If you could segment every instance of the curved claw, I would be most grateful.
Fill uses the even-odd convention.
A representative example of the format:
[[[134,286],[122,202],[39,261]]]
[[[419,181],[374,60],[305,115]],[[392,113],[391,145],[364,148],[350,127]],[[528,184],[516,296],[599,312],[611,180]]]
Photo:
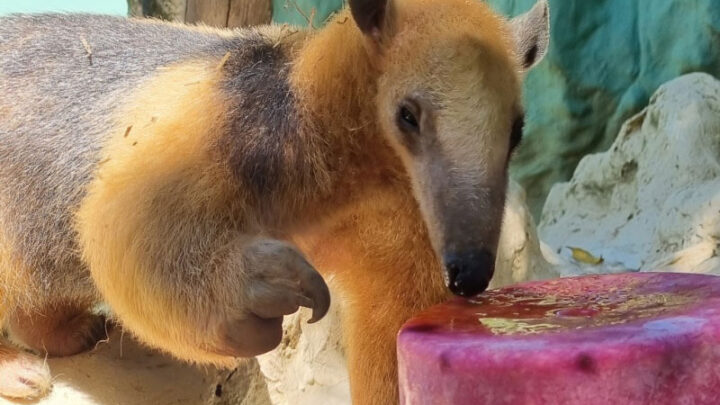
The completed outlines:
[[[312,316],[308,323],[315,323],[324,317],[327,313],[329,309],[331,301],[329,290],[322,276],[313,270],[313,271],[306,273],[308,275],[301,280],[301,287],[304,295],[312,301],[312,306],[305,305],[306,303],[300,304],[313,310]]]

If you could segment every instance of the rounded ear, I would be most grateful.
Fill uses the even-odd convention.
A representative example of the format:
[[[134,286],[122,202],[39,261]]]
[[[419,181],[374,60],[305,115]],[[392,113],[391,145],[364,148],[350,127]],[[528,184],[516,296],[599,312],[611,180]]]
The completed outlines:
[[[524,71],[527,71],[539,63],[543,58],[547,51],[549,40],[549,8],[546,0],[538,0],[534,7],[528,12],[514,18],[510,21],[513,33],[516,49],[516,53],[520,59],[521,65]]]
[[[386,22],[387,13],[389,0],[349,0],[349,4],[352,16],[360,30],[365,34],[379,41],[382,35]]]

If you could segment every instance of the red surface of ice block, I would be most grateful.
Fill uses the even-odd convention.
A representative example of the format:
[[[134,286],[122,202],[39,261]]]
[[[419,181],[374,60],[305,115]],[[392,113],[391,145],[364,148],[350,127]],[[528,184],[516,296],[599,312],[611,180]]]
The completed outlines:
[[[398,337],[399,376],[401,404],[541,405],[606,405],[610,404],[655,405],[720,405],[720,277],[703,275],[660,273],[633,273],[627,274],[579,277],[521,284],[487,292],[472,301],[456,299],[430,309],[405,324]]]

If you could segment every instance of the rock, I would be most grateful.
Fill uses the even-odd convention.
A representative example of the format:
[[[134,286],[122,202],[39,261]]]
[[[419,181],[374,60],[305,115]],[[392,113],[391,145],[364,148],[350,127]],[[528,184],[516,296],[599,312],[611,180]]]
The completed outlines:
[[[111,334],[109,341],[99,343],[93,351],[75,356],[48,360],[53,377],[53,388],[49,395],[31,404],[36,405],[109,405],[113,404],[158,405],[270,405],[267,388],[255,360],[242,361],[235,370],[220,370],[210,367],[197,367],[174,360],[168,356],[142,346],[129,336],[116,332]],[[0,397],[0,405],[19,404]]]
[[[283,324],[284,334],[280,346],[273,351],[257,358],[266,380],[273,405],[283,405],[350,404],[349,378],[342,345],[342,331],[340,319],[340,300],[331,280],[327,280],[332,292],[333,300],[328,314],[319,322],[312,324],[306,323],[311,317],[311,310],[304,308],[292,315],[285,317]]]
[[[553,267],[562,263],[549,258],[544,257],[542,244],[539,240],[532,216],[526,203],[526,196],[523,188],[513,181],[510,181],[502,231],[500,237],[496,265],[496,271],[489,288],[495,288],[516,283],[533,280],[538,280],[556,277],[560,274],[558,268]]]
[[[648,108],[626,122],[616,140],[607,152],[588,156],[581,161],[570,182],[556,185],[549,194],[539,227],[541,239],[556,252],[570,261],[568,247],[579,247],[605,259],[601,266],[580,266],[564,273],[594,273],[630,270],[641,271],[681,271],[720,274],[720,260],[715,256],[720,230],[720,82],[708,75],[697,73],[682,77],[663,85],[653,97]]]

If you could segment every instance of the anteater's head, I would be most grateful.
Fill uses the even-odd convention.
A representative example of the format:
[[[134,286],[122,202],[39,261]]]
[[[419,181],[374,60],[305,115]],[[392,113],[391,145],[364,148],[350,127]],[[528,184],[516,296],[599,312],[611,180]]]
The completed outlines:
[[[349,0],[355,23],[365,35],[369,52],[375,55],[380,73],[377,104],[382,131],[401,158],[412,181],[414,192],[427,225],[433,246],[444,265],[447,285],[456,295],[469,296],[483,291],[492,278],[505,201],[508,162],[514,149],[521,140],[523,128],[523,110],[521,99],[522,75],[544,56],[548,43],[548,9],[545,0],[540,0],[530,12],[509,21],[497,16],[480,0]]]

